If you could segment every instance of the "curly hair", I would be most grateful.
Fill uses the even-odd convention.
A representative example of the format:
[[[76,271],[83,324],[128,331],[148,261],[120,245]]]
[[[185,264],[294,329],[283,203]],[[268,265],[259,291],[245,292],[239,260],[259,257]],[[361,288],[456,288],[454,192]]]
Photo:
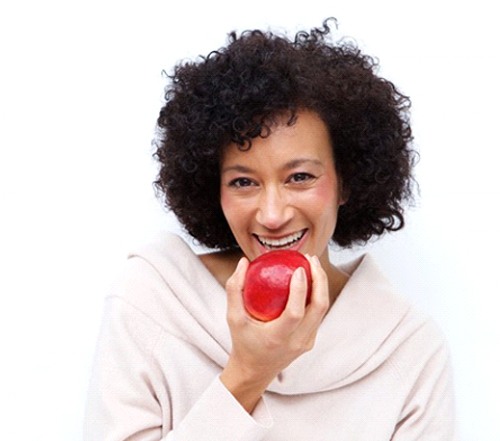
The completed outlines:
[[[354,42],[342,39],[336,42],[331,41],[329,19],[324,21],[322,27],[296,33],[294,39],[268,31],[254,30],[230,34],[226,46],[194,61],[181,63],[176,66],[165,91],[165,101],[158,118],[155,158],[159,161],[159,173],[154,183],[158,194],[175,214],[187,232],[202,244],[210,248],[224,249],[238,247],[220,206],[220,162],[223,148],[234,142],[240,149],[250,149],[254,138],[268,136],[277,116],[289,113],[288,124],[293,124],[299,110],[306,109],[316,112],[323,120],[330,133],[336,168],[348,193],[348,201],[339,208],[337,224],[332,240],[340,246],[349,247],[356,243],[365,243],[373,236],[401,229],[404,225],[404,205],[413,199],[413,183],[412,170],[416,156],[412,146],[412,135],[409,119],[410,99],[396,89],[392,83],[377,75],[378,61],[362,53]]]

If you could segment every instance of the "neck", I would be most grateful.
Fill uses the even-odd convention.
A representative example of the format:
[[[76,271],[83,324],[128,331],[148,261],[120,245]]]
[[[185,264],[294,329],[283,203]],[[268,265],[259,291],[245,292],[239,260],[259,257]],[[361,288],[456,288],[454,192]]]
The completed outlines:
[[[332,306],[340,294],[349,279],[349,275],[331,264],[325,269],[327,275],[329,284],[329,288],[330,308]]]

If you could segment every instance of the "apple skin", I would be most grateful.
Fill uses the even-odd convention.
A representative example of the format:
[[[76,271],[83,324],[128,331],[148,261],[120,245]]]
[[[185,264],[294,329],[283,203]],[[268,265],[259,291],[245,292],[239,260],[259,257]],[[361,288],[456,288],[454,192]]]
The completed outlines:
[[[307,291],[306,304],[310,303],[312,281],[310,265],[309,262],[304,255],[297,251],[291,250],[273,250],[259,256],[250,263],[245,278],[245,283],[243,293],[243,299],[246,310],[252,317],[265,322],[272,320],[280,316],[286,306],[289,294],[290,281],[293,273],[298,267],[304,267],[307,281]]]

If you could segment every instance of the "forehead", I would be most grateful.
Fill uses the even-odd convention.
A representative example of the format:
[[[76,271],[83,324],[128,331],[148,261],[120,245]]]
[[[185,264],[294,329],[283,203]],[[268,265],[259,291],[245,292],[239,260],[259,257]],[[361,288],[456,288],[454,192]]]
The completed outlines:
[[[310,159],[329,162],[333,160],[332,144],[327,126],[317,114],[311,111],[299,111],[294,124],[288,124],[289,118],[285,116],[277,119],[275,123],[271,126],[269,135],[265,137],[259,137],[252,139],[251,149],[243,150],[236,144],[230,144],[224,149],[221,162],[222,168],[230,163],[244,161],[254,161],[274,164],[278,162],[296,162],[301,159]]]

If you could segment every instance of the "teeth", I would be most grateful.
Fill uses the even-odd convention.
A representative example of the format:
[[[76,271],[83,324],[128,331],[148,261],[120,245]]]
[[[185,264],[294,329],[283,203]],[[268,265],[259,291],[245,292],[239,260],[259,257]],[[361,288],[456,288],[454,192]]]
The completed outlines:
[[[298,232],[282,238],[278,239],[274,239],[266,238],[259,236],[257,236],[259,241],[266,247],[283,247],[288,246],[301,239],[305,232],[304,230]]]

